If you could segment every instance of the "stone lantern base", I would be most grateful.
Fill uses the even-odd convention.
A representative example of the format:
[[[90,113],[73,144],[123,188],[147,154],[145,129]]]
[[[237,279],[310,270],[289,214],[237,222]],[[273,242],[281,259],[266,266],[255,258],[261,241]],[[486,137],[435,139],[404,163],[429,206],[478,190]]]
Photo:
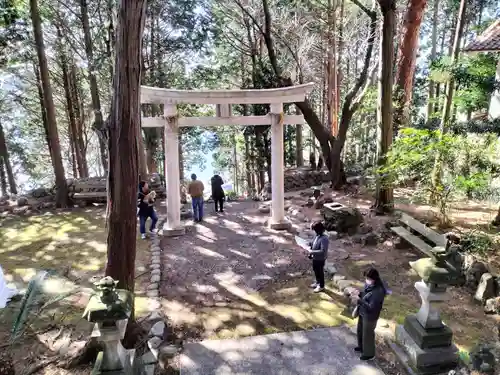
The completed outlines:
[[[422,374],[435,374],[444,372],[453,368],[458,364],[458,349],[452,342],[452,331],[442,323],[440,315],[435,305],[446,300],[445,289],[421,281],[414,284],[415,288],[419,291],[422,302],[421,308],[417,314],[406,317],[404,324],[397,327],[395,334],[397,343],[405,350],[409,360],[409,365]]]

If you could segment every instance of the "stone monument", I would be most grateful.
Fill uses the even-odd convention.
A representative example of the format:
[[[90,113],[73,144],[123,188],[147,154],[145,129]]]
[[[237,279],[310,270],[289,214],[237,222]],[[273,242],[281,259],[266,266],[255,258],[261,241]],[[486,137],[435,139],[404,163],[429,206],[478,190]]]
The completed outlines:
[[[121,341],[124,337],[129,317],[131,316],[133,301],[133,295],[129,292],[125,290],[115,289],[118,282],[107,276],[94,284],[99,292],[91,297],[83,315],[88,321],[96,323],[91,336],[96,338],[102,342],[103,346],[103,351],[98,354],[92,375],[108,374],[109,375],[130,375],[134,374],[134,365],[135,349],[126,350],[122,345]]]
[[[417,313],[406,317],[403,325],[399,325],[396,329],[396,342],[404,348],[409,358],[410,365],[419,372],[423,374],[435,374],[454,368],[458,363],[458,349],[452,342],[453,332],[442,322],[438,305],[447,300],[446,290],[448,286],[460,284],[460,275],[455,265],[448,261],[454,258],[448,248],[434,248],[432,258],[423,258],[409,264],[422,280],[415,283],[415,287],[419,293],[422,301],[421,307]]]

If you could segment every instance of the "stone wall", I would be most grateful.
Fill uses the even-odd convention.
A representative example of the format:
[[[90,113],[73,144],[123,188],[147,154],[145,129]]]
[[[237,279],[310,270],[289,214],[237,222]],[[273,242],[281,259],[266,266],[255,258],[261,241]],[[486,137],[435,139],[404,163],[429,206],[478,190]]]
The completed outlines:
[[[292,169],[286,169],[284,173],[284,191],[288,192],[306,189],[312,186],[321,185],[330,181],[331,179],[328,170],[315,171],[308,168],[294,168]],[[271,195],[271,183],[267,181],[259,196],[260,199],[265,200],[270,199]]]

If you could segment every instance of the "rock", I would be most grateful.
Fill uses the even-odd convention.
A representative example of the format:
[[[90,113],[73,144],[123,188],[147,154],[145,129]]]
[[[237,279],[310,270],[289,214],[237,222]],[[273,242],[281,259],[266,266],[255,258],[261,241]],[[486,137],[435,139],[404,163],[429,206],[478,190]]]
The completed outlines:
[[[146,295],[151,298],[155,298],[159,296],[159,291],[157,290],[150,290],[146,292]]]
[[[326,262],[324,269],[325,273],[330,277],[333,277],[337,272],[337,270],[333,263],[329,262]]]
[[[482,262],[478,261],[474,261],[471,265],[465,272],[465,279],[466,285],[470,290],[475,291],[477,288],[483,274],[488,272],[488,267]],[[464,261],[464,267],[467,268],[466,263],[468,261],[467,256]]]
[[[159,283],[154,282],[152,283],[147,286],[147,290],[157,290],[159,285],[157,284]]]
[[[150,339],[149,339],[147,343],[150,350],[153,351],[158,349],[162,343],[163,341],[159,336],[158,338],[155,334],[155,337],[153,337]],[[163,336],[163,332],[162,330],[161,336]]]
[[[495,366],[496,360],[492,350],[492,346],[488,344],[480,344],[470,352],[470,357],[472,368],[472,370],[482,372],[480,373],[493,374],[495,371]]]
[[[152,269],[151,271],[151,275],[159,275],[161,274],[161,270],[157,268],[158,269]]]
[[[314,200],[310,198],[311,199],[308,199],[306,203],[303,204],[304,207],[313,207],[315,203],[315,201]]]
[[[337,232],[335,231],[330,231],[326,233],[329,238],[330,241],[333,241],[338,239],[338,237],[339,237]]]
[[[153,311],[148,317],[147,320],[150,321],[154,321],[162,318],[162,317],[157,311]]]
[[[156,274],[155,275],[151,275],[150,282],[153,283],[159,283],[160,281],[160,277],[161,279],[160,275]]]
[[[30,213],[30,207],[28,206],[24,206],[20,207],[15,207],[12,212],[17,215],[24,215]]]
[[[490,314],[496,314],[500,312],[500,297],[497,297],[488,299],[487,298],[484,308],[485,313]]]
[[[398,249],[403,250],[409,249],[411,246],[407,241],[400,237],[396,237],[393,242],[394,248]]]
[[[325,196],[323,197],[324,203],[333,203],[334,201],[332,197],[330,196]]]
[[[160,264],[156,263],[155,264],[151,264],[149,267],[151,268],[149,269],[160,269]]]
[[[340,291],[344,293],[345,289],[351,286],[355,283],[354,281],[345,279],[346,280],[341,280],[337,282],[337,286]]]
[[[192,218],[192,211],[188,209],[189,210],[184,209],[181,209],[180,214],[181,221],[182,220],[187,220],[191,218]]]
[[[323,208],[323,207],[325,203],[325,201],[323,197],[319,197],[319,199],[318,197],[314,203],[314,207],[315,209],[319,209]]]
[[[364,246],[374,246],[378,244],[379,240],[379,236],[376,234],[372,232],[367,234],[362,238],[362,242]]]
[[[367,234],[373,231],[373,228],[369,225],[367,225],[363,223],[363,224],[360,225],[357,232],[360,234]]]
[[[260,207],[259,205],[258,211],[261,213],[265,214],[269,214],[271,209],[269,205],[261,205]]]
[[[337,274],[333,276],[332,281],[334,286],[340,289],[338,285],[339,282],[345,280],[346,278],[345,276],[339,275]]]
[[[154,264],[160,264],[161,260],[159,256],[152,256],[151,259],[151,263]]]
[[[475,300],[483,304],[489,299],[495,297],[495,280],[493,276],[489,273],[484,273],[481,277],[480,282],[476,291],[475,296]]]
[[[323,210],[323,214],[325,223],[326,230],[329,231],[333,230],[342,233],[347,233],[351,235],[355,234],[359,226],[363,221],[363,217],[360,212],[357,208],[350,207],[346,207],[342,206],[338,208],[330,208],[325,206]]]
[[[39,188],[37,188],[31,191],[31,196],[35,198],[41,198],[50,195],[50,191],[48,189],[41,187]]]
[[[150,330],[149,334],[152,336],[161,337],[163,337],[165,328],[166,327],[164,322],[163,321],[159,321],[155,323]]]
[[[19,197],[17,201],[17,205],[20,207],[27,206],[28,204],[28,198],[26,197]]]

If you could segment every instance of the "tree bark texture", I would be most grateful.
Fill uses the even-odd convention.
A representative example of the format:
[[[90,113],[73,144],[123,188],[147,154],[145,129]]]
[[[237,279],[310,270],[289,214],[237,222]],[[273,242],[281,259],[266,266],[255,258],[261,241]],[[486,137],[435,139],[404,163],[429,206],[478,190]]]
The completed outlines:
[[[7,191],[7,184],[6,175],[5,173],[3,160],[0,156],[0,180],[1,192],[2,196],[7,196],[8,192]]]
[[[381,33],[381,38],[378,92],[377,119],[378,130],[377,135],[378,140],[377,145],[377,153],[378,165],[382,166],[385,162],[386,155],[389,150],[392,143],[393,133],[393,101],[392,103],[393,81],[394,41],[396,21],[396,5],[395,0],[378,0],[383,17]],[[392,211],[393,207],[393,190],[386,182],[378,178],[377,183],[375,207],[375,211],[381,214]]]
[[[30,0],[30,10],[36,49],[39,65],[40,80],[47,123],[47,135],[54,169],[56,188],[56,205],[59,207],[66,207],[68,202],[68,194],[64,168],[62,158],[54,104],[52,90],[45,51],[41,21],[37,0]]]
[[[1,157],[5,173],[6,173],[9,186],[9,190],[11,194],[17,194],[17,188],[12,168],[10,161],[10,157],[6,142],[2,124],[0,122],[0,157]]]
[[[304,165],[303,150],[303,128],[302,124],[297,124],[296,127],[295,141],[296,151],[296,163],[297,167],[301,167]],[[296,114],[300,116],[300,110],[296,106]]]
[[[116,31],[116,48],[114,69],[113,94],[109,126],[109,138],[108,209],[109,217],[108,226],[106,274],[119,281],[118,287],[134,291],[135,258],[136,254],[136,210],[138,175],[138,150],[137,137],[141,114],[140,105],[141,63],[142,39],[146,14],[146,0],[120,0],[118,6],[118,19]]]
[[[399,54],[395,92],[396,100],[396,109],[394,119],[394,135],[397,134],[398,130],[409,125],[412,100],[413,86],[416,64],[416,56],[418,48],[419,37],[419,33],[425,8],[428,0],[410,0],[407,7],[404,23],[403,37],[399,47]]]
[[[103,116],[101,109],[100,99],[96,75],[96,70],[93,53],[93,45],[90,30],[90,25],[89,21],[87,0],[80,0],[81,18],[84,36],[85,51],[87,59],[89,77],[88,75],[94,116],[93,128],[98,137],[101,160],[102,165],[105,171],[107,171],[108,165],[106,154],[106,140]]]
[[[439,0],[433,0],[433,17],[432,24],[431,45],[430,62],[434,61],[437,56],[437,48],[438,26],[439,4]],[[426,116],[426,121],[429,121],[433,115],[435,106],[434,100],[435,101],[436,84],[433,80],[429,80],[428,94],[428,98]]]

